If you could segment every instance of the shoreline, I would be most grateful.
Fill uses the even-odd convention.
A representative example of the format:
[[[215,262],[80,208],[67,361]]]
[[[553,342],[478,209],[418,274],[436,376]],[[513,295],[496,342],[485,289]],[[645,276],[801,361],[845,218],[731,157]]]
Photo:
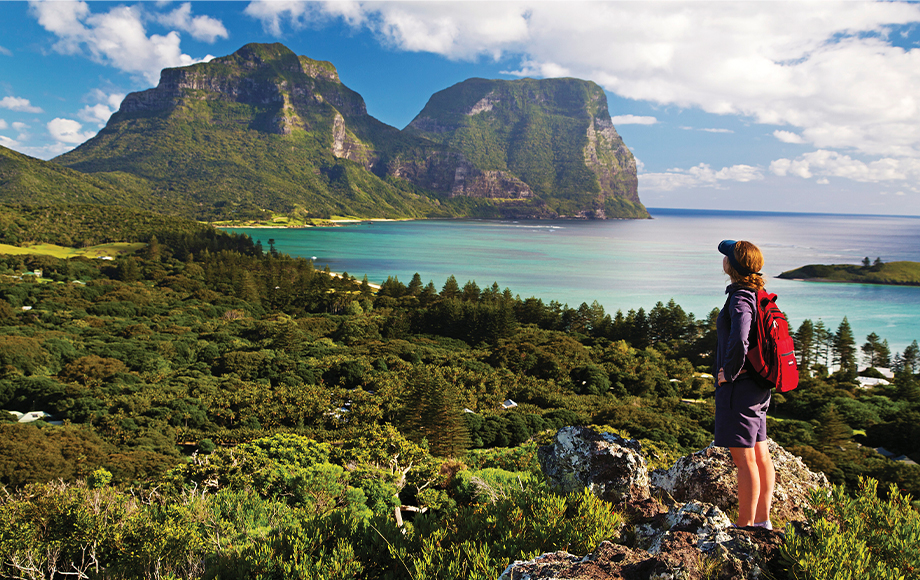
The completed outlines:
[[[777,278],[786,280],[818,283],[841,284],[863,284],[870,285],[893,286],[901,286],[916,287],[920,286],[920,283],[906,282],[883,282],[863,280],[841,280],[825,278],[784,278],[781,276],[777,276]]]
[[[356,219],[343,219],[336,219],[320,220],[324,223],[317,224],[289,225],[275,225],[253,224],[249,225],[235,224],[217,224],[206,222],[200,222],[219,229],[238,229],[242,228],[249,229],[307,229],[321,227],[338,227],[344,225],[379,222],[413,221],[417,218],[378,218]]]

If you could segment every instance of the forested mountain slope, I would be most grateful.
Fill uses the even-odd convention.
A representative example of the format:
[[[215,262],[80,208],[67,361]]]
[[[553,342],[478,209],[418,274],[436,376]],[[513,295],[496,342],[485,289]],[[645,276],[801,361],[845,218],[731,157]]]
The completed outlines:
[[[493,101],[503,103],[494,112],[474,116],[475,127],[489,126],[493,132],[474,140],[444,138],[436,132],[419,130],[423,118],[437,124],[445,109],[436,105],[455,89],[438,93],[412,125],[402,132],[368,115],[363,98],[342,84],[333,64],[298,56],[281,44],[248,44],[232,55],[186,67],[164,70],[157,88],[129,94],[107,124],[95,137],[54,161],[132,190],[145,191],[161,210],[202,219],[237,219],[265,210],[304,217],[356,216],[369,218],[480,217],[649,217],[636,192],[636,163],[611,124],[603,91],[592,83],[570,79],[507,82],[488,81]],[[501,109],[513,99],[515,107]]]

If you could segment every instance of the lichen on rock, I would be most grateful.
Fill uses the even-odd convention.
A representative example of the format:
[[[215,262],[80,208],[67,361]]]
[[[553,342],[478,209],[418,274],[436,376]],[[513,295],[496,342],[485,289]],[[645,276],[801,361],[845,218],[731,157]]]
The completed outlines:
[[[782,530],[734,527],[726,514],[737,502],[735,495],[735,469],[727,450],[712,446],[680,459],[668,470],[656,470],[649,476],[639,442],[581,427],[566,427],[558,431],[552,444],[539,449],[539,458],[548,482],[562,492],[569,493],[588,488],[599,497],[613,502],[633,525],[619,538],[610,538],[584,557],[563,552],[548,553],[529,561],[515,562],[504,571],[499,580],[602,579],[657,580],[736,579],[755,579],[777,577],[784,569],[781,557],[784,535]],[[804,516],[810,490],[830,486],[823,474],[811,472],[795,457],[770,440],[769,447],[777,472],[774,518],[798,527]]]

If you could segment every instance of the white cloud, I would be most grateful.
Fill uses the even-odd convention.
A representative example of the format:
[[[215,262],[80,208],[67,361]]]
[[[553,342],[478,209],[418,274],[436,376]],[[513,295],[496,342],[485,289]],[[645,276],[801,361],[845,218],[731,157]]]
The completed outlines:
[[[638,116],[629,114],[625,115],[613,116],[611,119],[614,125],[628,125],[632,124],[645,125],[651,125],[659,123],[656,117],[650,116]]]
[[[0,119],[0,130],[9,128],[8,127],[8,125],[6,121],[2,119]]]
[[[6,56],[12,56],[13,54],[10,50],[2,46],[0,46],[0,54],[2,54]]]
[[[2,135],[0,135],[0,145],[9,148],[16,148],[20,145],[18,142],[12,139]]]
[[[801,156],[795,159],[777,159],[770,164],[770,171],[777,176],[792,176],[807,179],[814,177],[820,180],[830,177],[844,178],[860,182],[877,182],[910,180],[915,181],[920,179],[920,159],[882,158],[868,163],[834,151],[818,150]]]
[[[735,132],[729,129],[721,128],[698,128],[690,126],[679,126],[678,129],[688,131],[699,131],[711,133],[732,134]]]
[[[802,144],[806,141],[799,135],[795,133],[787,131],[779,130],[773,131],[773,136],[780,141],[785,143],[796,144]]]
[[[17,140],[22,141],[26,141],[31,137],[27,131],[29,129],[29,125],[25,123],[21,122],[12,122],[11,126],[14,130],[18,132]]]
[[[276,1],[252,2],[244,9],[244,13],[251,17],[261,21],[265,31],[276,36],[281,36],[283,24],[286,21],[294,28],[299,30],[307,26],[310,22],[329,18],[326,11],[334,12],[335,6],[328,6],[323,9],[317,3],[292,0],[278,0]],[[359,26],[361,21],[350,19],[342,14],[342,18],[353,26]],[[356,7],[357,15],[361,17],[361,9]],[[342,4],[352,4],[349,2],[342,2]]]
[[[297,30],[335,17],[354,27],[364,26],[373,31],[384,44],[402,50],[432,52],[453,59],[473,59],[481,55],[497,58],[509,49],[517,52],[530,33],[528,22],[529,12],[525,5],[514,2],[451,3],[431,2],[353,2],[349,1],[306,2],[268,0],[251,2],[245,10],[246,14],[261,21],[265,31],[280,37],[285,22]],[[562,71],[565,67],[545,61],[535,64],[542,70]]]
[[[170,26],[189,33],[197,40],[212,43],[219,38],[228,38],[228,33],[221,21],[207,16],[191,16],[191,4],[186,2],[170,13],[157,15],[156,20],[166,26]]]
[[[56,118],[47,123],[47,128],[50,135],[57,141],[69,144],[78,144],[83,142],[92,137],[96,133],[92,131],[81,132],[82,126],[80,123],[74,120],[61,118]]]
[[[818,148],[846,149],[863,155],[920,157],[920,49],[905,50],[887,41],[890,28],[920,23],[920,3],[851,1],[799,2],[765,2],[329,2],[323,3],[251,2],[245,13],[262,21],[265,29],[279,36],[286,24],[295,28],[320,24],[322,19],[339,18],[350,25],[370,30],[385,44],[396,49],[437,53],[451,59],[518,57],[520,75],[550,76],[569,75],[593,80],[619,96],[666,105],[697,108],[710,113],[742,115],[762,124],[784,125]]]
[[[100,126],[105,125],[109,118],[115,111],[102,103],[91,106],[87,105],[77,113],[80,119],[88,123],[95,123]]]
[[[125,95],[121,93],[117,93],[107,94],[100,90],[96,89],[90,93],[90,99],[98,102],[94,105],[88,105],[81,109],[78,113],[79,118],[88,123],[94,123],[101,127],[105,125],[111,115],[117,111]]]
[[[0,99],[0,107],[19,112],[34,113],[41,113],[44,111],[40,108],[32,105],[28,99],[10,96]]]
[[[640,188],[644,191],[669,191],[680,188],[713,187],[721,187],[723,182],[746,182],[764,180],[763,171],[759,168],[747,165],[736,165],[718,170],[714,170],[707,164],[702,163],[697,166],[684,170],[675,168],[662,173],[639,174]]]
[[[56,142],[48,145],[38,146],[23,146],[20,144],[13,148],[19,152],[26,155],[40,159],[49,160],[73,149],[75,145],[62,142]]]
[[[189,65],[213,58],[195,59],[181,52],[179,32],[172,31],[164,35],[153,34],[148,37],[144,26],[142,8],[121,5],[113,7],[106,13],[92,13],[87,2],[33,1],[30,5],[41,26],[58,37],[58,41],[52,46],[55,50],[68,54],[86,54],[95,61],[140,76],[150,83],[156,83],[163,68]]]

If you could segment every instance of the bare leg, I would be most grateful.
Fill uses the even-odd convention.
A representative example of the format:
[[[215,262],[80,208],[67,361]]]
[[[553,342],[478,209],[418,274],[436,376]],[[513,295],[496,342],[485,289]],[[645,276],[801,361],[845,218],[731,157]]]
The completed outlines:
[[[775,472],[773,463],[768,449],[768,445],[766,441],[762,441],[755,444],[754,451],[759,477],[760,485],[760,489],[753,521],[758,522],[765,522],[770,520],[771,505],[775,482]]]
[[[736,525],[741,527],[753,525],[754,521],[755,511],[758,505],[758,500],[761,491],[760,472],[756,462],[755,448],[747,448],[733,447],[728,449],[737,468],[738,518]]]

